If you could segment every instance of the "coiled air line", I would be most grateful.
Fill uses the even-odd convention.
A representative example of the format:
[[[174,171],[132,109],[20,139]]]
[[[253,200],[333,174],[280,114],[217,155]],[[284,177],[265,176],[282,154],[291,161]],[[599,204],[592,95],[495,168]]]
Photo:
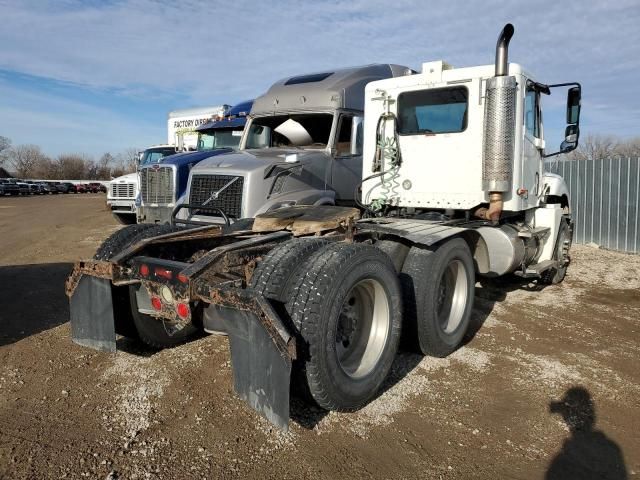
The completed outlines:
[[[372,164],[373,174],[365,178],[356,185],[354,197],[358,206],[365,210],[365,212],[373,216],[378,216],[385,205],[389,204],[389,199],[399,194],[395,191],[400,185],[397,180],[399,176],[399,168],[402,162],[398,132],[398,118],[391,110],[389,106],[396,101],[383,90],[379,89],[375,91],[379,96],[372,99],[383,101],[385,110],[378,119],[376,127],[376,147]],[[361,186],[365,182],[381,176],[381,189],[380,196],[368,205],[358,199]],[[393,122],[393,136],[386,136],[387,125],[389,121]]]

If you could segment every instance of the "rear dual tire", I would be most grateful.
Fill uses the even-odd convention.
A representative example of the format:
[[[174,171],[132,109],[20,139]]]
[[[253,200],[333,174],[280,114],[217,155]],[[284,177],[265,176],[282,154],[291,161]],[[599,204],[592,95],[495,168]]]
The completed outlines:
[[[475,273],[473,259],[467,243],[462,238],[456,238],[447,241],[435,249],[412,247],[404,262],[401,275],[405,309],[405,325],[408,331],[406,336],[423,354],[438,357],[445,357],[458,348],[469,326],[473,306],[475,282]]]
[[[360,409],[378,392],[391,367],[397,351],[401,325],[401,298],[400,285],[392,263],[384,253],[374,247],[358,244],[331,243],[321,239],[302,239],[290,241],[273,250],[256,269],[252,283],[262,294],[283,305],[298,336],[300,358],[296,363],[296,375],[303,381],[306,392],[321,407],[328,410],[349,411]],[[282,262],[283,267],[272,267]]]

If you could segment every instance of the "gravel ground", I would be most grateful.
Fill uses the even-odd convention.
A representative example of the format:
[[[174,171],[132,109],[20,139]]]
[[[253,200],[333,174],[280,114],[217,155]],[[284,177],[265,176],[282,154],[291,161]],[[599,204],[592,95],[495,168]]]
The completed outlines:
[[[73,260],[90,257],[102,239],[119,227],[104,208],[104,195],[0,198],[0,478],[76,478],[145,479],[168,478],[356,478],[634,478],[640,470],[640,368],[640,257],[575,245],[568,277],[562,285],[544,288],[514,280],[477,283],[473,325],[464,346],[448,358],[438,359],[402,352],[381,395],[359,412],[348,414],[326,413],[293,399],[290,432],[279,432],[242,403],[233,393],[228,343],[225,337],[208,336],[172,350],[152,352],[132,342],[122,341],[115,356],[78,347],[71,342],[63,283]]]

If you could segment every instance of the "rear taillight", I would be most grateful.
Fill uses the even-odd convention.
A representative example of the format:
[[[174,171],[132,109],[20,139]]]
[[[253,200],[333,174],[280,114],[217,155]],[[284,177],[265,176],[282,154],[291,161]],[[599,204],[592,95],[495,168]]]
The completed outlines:
[[[179,275],[178,273],[177,279],[182,283],[188,283],[189,279],[185,274],[180,273]]]
[[[187,303],[178,303],[176,307],[176,312],[178,316],[184,319],[188,318],[190,314],[190,309]]]
[[[145,264],[141,264],[139,270],[141,276],[148,277],[148,276],[150,272],[149,267]]]
[[[154,272],[157,277],[161,277],[168,280],[171,280],[173,276],[173,272],[170,270],[160,267],[156,267],[154,271]]]
[[[160,298],[155,296],[151,298],[151,302],[152,306],[155,310],[160,311],[162,310],[162,302]]]

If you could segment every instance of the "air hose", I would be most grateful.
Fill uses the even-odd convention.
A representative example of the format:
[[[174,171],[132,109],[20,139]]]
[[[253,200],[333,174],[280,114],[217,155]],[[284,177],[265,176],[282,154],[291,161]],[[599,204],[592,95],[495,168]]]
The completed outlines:
[[[398,120],[395,114],[389,111],[390,98],[386,95],[383,99],[388,110],[379,116],[376,127],[376,147],[372,164],[372,170],[374,173],[361,181],[356,187],[354,197],[358,206],[364,210],[369,214],[375,216],[381,211],[383,207],[389,203],[389,199],[398,196],[396,190],[400,185],[398,181],[399,173],[399,168],[402,162],[398,133]],[[380,197],[368,204],[358,201],[360,187],[364,182],[381,176],[381,185]],[[386,126],[389,121],[393,122],[393,136],[385,136]]]

